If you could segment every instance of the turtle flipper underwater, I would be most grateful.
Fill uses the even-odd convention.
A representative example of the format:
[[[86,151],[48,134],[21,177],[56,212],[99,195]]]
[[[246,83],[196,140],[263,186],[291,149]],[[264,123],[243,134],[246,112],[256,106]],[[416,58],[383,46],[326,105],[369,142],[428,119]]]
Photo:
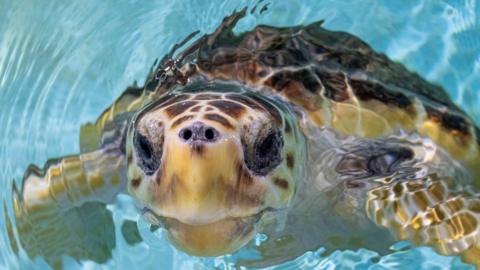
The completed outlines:
[[[70,156],[48,161],[44,170],[31,165],[25,174],[23,187],[20,192],[14,191],[14,212],[20,243],[30,257],[43,256],[47,262],[56,268],[62,268],[62,255],[68,255],[77,259],[88,259],[103,263],[111,257],[111,249],[115,246],[114,227],[111,213],[106,209],[106,203],[112,202],[114,197],[120,192],[126,181],[125,177],[121,175],[121,168],[125,162],[117,151],[117,147],[105,147],[105,148],[75,156]]]
[[[16,223],[22,246],[29,255],[57,259],[62,248],[37,251],[34,239],[67,247],[64,253],[78,259],[107,260],[108,256],[68,251],[71,243],[59,241],[49,229],[49,225],[75,235],[78,226],[88,228],[92,219],[76,222],[57,214],[91,204],[100,210],[117,194],[125,190],[165,229],[172,243],[191,255],[212,256],[235,252],[244,246],[259,256],[242,259],[241,264],[263,266],[281,262],[322,246],[330,249],[363,247],[385,252],[394,241],[406,239],[420,245],[431,245],[442,254],[462,256],[465,261],[480,266],[479,196],[480,180],[479,130],[468,116],[450,100],[445,91],[371,49],[367,44],[350,34],[325,30],[320,23],[303,26],[282,28],[261,26],[237,36],[232,30],[239,19],[245,14],[244,10],[227,17],[214,33],[201,37],[175,56],[171,54],[164,58],[142,88],[130,87],[97,121],[82,128],[81,144],[82,154],[46,165],[45,174],[29,170],[15,204]],[[255,233],[265,233],[269,238],[257,247],[250,241]],[[111,240],[99,238],[94,243],[107,242],[105,251],[112,247]],[[29,224],[42,229],[33,231],[24,221],[39,221]],[[104,230],[112,230],[107,213]],[[50,221],[51,217],[60,217],[62,226]],[[89,245],[88,237],[79,240]]]

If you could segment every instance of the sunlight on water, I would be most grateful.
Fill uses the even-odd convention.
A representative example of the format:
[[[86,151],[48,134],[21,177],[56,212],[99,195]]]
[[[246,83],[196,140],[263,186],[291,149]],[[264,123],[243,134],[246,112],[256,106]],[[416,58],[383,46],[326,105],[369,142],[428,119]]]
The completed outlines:
[[[18,181],[29,164],[42,164],[49,158],[79,152],[79,130],[82,123],[92,121],[129,85],[136,81],[142,84],[155,59],[163,57],[173,45],[195,30],[210,33],[227,14],[244,6],[252,6],[258,1],[202,1],[180,0],[148,2],[142,1],[18,1],[0,0],[0,124],[2,132],[0,139],[0,202],[6,202],[7,209],[0,209],[0,269],[45,269],[49,267],[41,258],[30,259],[22,250],[17,256],[7,236],[4,215],[12,216],[11,187],[14,180]],[[401,62],[424,77],[445,87],[453,99],[480,122],[480,25],[477,17],[480,13],[480,4],[473,0],[411,1],[365,0],[361,1],[313,0],[309,1],[264,1],[262,5],[269,8],[248,15],[237,27],[238,31],[250,29],[257,24],[284,26],[308,23],[324,19],[326,29],[345,31],[359,36],[374,48]],[[234,267],[235,256],[206,259],[188,256],[172,247],[160,230],[152,233],[147,225],[141,222],[138,227],[145,242],[130,247],[121,235],[121,224],[126,219],[137,219],[139,214],[131,198],[121,195],[115,204],[110,206],[116,226],[117,243],[111,260],[103,265],[64,258],[65,266],[72,269],[141,269],[229,269]],[[405,269],[405,264],[414,269],[469,269],[459,258],[437,255],[432,249],[423,247],[398,251],[384,257],[364,249],[353,251],[338,251],[322,257],[323,250],[308,252],[295,260],[279,266],[274,269],[333,269],[339,268],[374,269]]]

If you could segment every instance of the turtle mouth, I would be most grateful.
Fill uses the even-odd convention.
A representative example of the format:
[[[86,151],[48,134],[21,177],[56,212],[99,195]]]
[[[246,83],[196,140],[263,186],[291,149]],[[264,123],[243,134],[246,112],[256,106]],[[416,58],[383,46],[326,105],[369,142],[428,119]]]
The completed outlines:
[[[174,219],[168,219],[166,223],[169,239],[179,249],[189,254],[197,256],[218,256],[233,252],[239,249],[252,239],[255,231],[256,218],[251,217],[249,218],[227,218],[205,225],[190,225]]]
[[[199,225],[186,223],[174,218],[155,216],[156,224],[162,226],[166,231],[170,242],[179,249],[191,255],[198,256],[218,256],[234,252],[242,247],[252,239],[256,230],[256,226],[267,210],[262,210],[259,213],[245,217],[228,217],[209,223]],[[153,211],[148,210],[149,214]]]

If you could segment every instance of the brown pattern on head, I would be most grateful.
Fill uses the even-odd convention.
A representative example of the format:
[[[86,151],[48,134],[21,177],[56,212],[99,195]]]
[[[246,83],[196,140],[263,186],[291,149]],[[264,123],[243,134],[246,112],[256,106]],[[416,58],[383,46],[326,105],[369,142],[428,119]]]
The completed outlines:
[[[220,124],[226,128],[230,129],[234,129],[234,127],[230,122],[229,120],[218,114],[211,113],[203,115],[205,116],[203,117],[208,120],[214,121]]]
[[[193,143],[192,146],[192,151],[193,153],[201,156],[203,153],[205,149],[205,147],[203,143]]]
[[[247,97],[239,94],[229,94],[224,97],[227,99],[232,100],[242,104],[254,110],[258,110],[265,111],[265,108],[261,107],[260,105],[250,98]]]
[[[167,101],[161,104],[162,107],[166,107],[172,104],[187,100],[188,98],[189,100],[190,96],[186,94],[181,94],[179,95],[178,95],[168,99]]]
[[[282,117],[278,109],[268,102],[264,100],[259,98],[260,99],[256,99],[256,102],[258,102],[272,117],[274,121],[277,126],[281,126],[282,124]]]
[[[256,207],[260,206],[262,203],[263,193],[253,188],[255,183],[253,178],[248,172],[241,162],[237,162],[237,175],[234,186],[227,186],[226,193],[226,197],[228,200],[227,204],[231,206]]]
[[[237,119],[241,117],[246,110],[245,107],[237,103],[225,100],[216,100],[208,103],[210,105],[217,108],[217,109],[233,118]]]
[[[237,187],[240,185],[249,185],[253,184],[253,180],[252,178],[245,167],[242,162],[238,162],[236,166],[237,168],[237,173],[238,171],[236,183]]]
[[[193,107],[190,109],[190,112],[199,112],[203,106],[202,105],[198,105]]]
[[[194,116],[192,115],[185,115],[187,116],[183,116],[177,119],[171,124],[171,128],[174,128],[179,125],[186,121],[193,119]]]
[[[234,187],[227,186],[226,189],[226,197],[227,201],[226,202],[230,207],[234,206],[239,207],[237,206],[248,207],[258,207],[262,205],[262,193],[257,194],[252,192],[247,192],[237,187],[233,188]]]
[[[192,107],[197,104],[197,102],[188,100],[189,101],[184,101],[176,103],[166,108],[165,107],[165,112],[166,112],[168,116],[172,118],[179,115],[184,112],[191,107]]]
[[[240,103],[252,109],[270,114],[277,125],[280,126],[282,123],[282,117],[279,112],[278,109],[268,102],[264,101],[263,99],[257,98],[254,99],[245,95],[233,94],[227,94],[226,98]]]

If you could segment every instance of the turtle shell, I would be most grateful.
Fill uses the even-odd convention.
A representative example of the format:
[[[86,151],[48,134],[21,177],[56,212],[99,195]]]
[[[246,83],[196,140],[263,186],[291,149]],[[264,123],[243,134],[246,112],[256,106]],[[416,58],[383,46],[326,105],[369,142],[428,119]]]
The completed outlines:
[[[223,23],[213,33],[202,36],[174,57],[175,51],[194,38],[195,32],[178,45],[163,59],[149,76],[144,89],[132,87],[126,92],[108,109],[104,112],[95,125],[98,134],[109,120],[118,114],[137,109],[171,90],[177,85],[185,85],[197,80],[217,80],[234,81],[246,85],[254,91],[279,95],[285,100],[295,105],[304,115],[306,120],[318,126],[327,126],[347,135],[366,137],[376,137],[389,135],[399,131],[416,132],[432,139],[450,153],[455,159],[463,161],[480,174],[480,131],[469,116],[451,101],[444,89],[423,79],[417,74],[408,70],[402,65],[391,60],[385,55],[374,51],[368,44],[348,33],[330,31],[323,28],[321,21],[305,26],[280,28],[260,25],[245,33],[236,34],[232,31],[236,24],[245,14],[245,9],[224,19]],[[86,126],[81,130],[89,130],[92,126]]]
[[[251,31],[237,35],[232,31],[237,21],[245,15],[244,10],[227,17],[215,32],[200,38],[182,52],[173,60],[168,57],[161,62],[156,74],[147,85],[158,93],[164,93],[177,84],[183,84],[200,79],[234,81],[247,85],[254,90],[278,94],[304,111],[308,120],[318,126],[329,126],[345,134],[366,137],[375,137],[388,135],[400,130],[411,132],[415,131],[434,140],[438,144],[447,150],[454,158],[464,161],[473,168],[478,168],[479,159],[480,131],[469,116],[452,101],[444,89],[423,79],[417,74],[408,70],[404,66],[389,59],[386,55],[376,52],[362,40],[348,33],[328,31],[321,26],[322,22],[318,22],[305,26],[282,28],[267,26],[257,26]]]

